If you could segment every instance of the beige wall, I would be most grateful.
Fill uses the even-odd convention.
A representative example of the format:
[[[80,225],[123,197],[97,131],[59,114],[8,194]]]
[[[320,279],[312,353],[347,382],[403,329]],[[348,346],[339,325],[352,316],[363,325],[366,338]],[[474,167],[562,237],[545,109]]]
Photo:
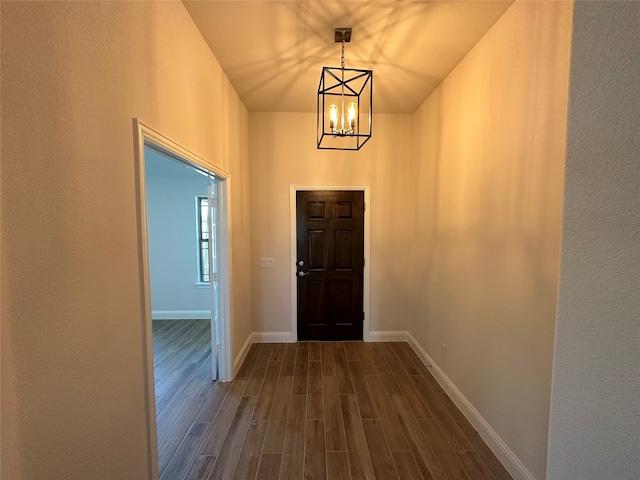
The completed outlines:
[[[515,2],[415,114],[416,189],[417,205],[410,241],[412,262],[409,299],[409,330],[440,367],[536,478],[545,477],[552,358],[561,233],[562,200],[572,3],[566,2]],[[446,356],[442,355],[441,343],[447,346]]]
[[[410,171],[412,115],[375,115],[373,124],[374,136],[359,152],[317,150],[315,134],[316,119],[314,114],[274,113],[250,113],[251,205],[252,256],[251,261],[253,330],[257,332],[287,332],[291,331],[290,284],[290,226],[289,207],[290,185],[370,185],[371,201],[368,207],[371,217],[371,258],[366,259],[371,268],[370,330],[406,330],[407,302],[407,280],[406,233],[412,208],[408,201],[410,192],[413,188]],[[274,257],[275,268],[260,268],[260,257]]]
[[[640,4],[636,2],[576,2],[574,9],[568,125],[562,252],[552,388],[547,479],[552,480],[576,479],[587,480],[613,479],[632,480],[640,478],[640,137],[640,98],[638,94],[640,29]]]
[[[132,117],[136,117],[231,173],[233,309],[235,324],[233,330],[234,354],[250,332],[249,247],[247,113],[180,2],[2,2],[2,361],[2,479],[74,479],[137,480],[149,477],[147,428],[138,247]]]

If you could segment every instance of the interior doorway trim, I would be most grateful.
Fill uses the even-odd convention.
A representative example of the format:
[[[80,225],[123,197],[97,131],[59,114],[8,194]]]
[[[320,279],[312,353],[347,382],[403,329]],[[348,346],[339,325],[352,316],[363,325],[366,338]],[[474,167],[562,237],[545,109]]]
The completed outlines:
[[[154,380],[153,346],[147,222],[145,167],[144,149],[146,144],[201,171],[212,173],[219,181],[219,221],[223,234],[219,239],[220,258],[220,281],[219,330],[221,349],[219,349],[219,381],[227,381],[232,379],[232,366],[230,342],[231,309],[230,296],[230,252],[229,209],[228,198],[230,187],[230,177],[229,173],[180,145],[134,117],[133,121],[134,147],[134,158],[136,169],[136,196],[139,260],[141,291],[143,346],[145,385],[145,394],[147,405],[147,431],[149,446],[149,461],[153,479],[158,478],[158,460]],[[212,349],[216,347],[213,341]]]
[[[371,205],[369,185],[350,186],[314,185],[290,185],[290,274],[291,336],[290,341],[296,341],[298,337],[297,326],[297,278],[296,274],[297,248],[296,237],[297,233],[296,214],[296,195],[298,191],[342,190],[347,191],[363,191],[365,204],[364,219],[364,255],[365,261],[363,275],[363,309],[364,313],[363,336],[363,341],[371,341],[370,328],[370,218]]]

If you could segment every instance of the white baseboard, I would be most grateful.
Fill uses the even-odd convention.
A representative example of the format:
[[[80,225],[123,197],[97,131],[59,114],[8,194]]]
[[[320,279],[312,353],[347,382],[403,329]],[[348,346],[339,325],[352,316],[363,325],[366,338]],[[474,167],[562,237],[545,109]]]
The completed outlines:
[[[246,356],[252,343],[252,338],[253,334],[249,334],[243,345],[241,349],[233,361],[232,372],[232,379],[234,378]]]
[[[207,319],[211,319],[211,312],[208,310],[152,310],[152,320],[176,320]]]
[[[414,351],[425,365],[429,368],[434,377],[467,419],[474,427],[493,452],[515,480],[536,480],[532,474],[471,403],[426,352],[410,332],[406,332],[407,341]]]
[[[372,342],[400,342],[407,341],[407,331],[372,331],[365,335],[365,341]]]
[[[289,343],[296,342],[297,340],[294,335],[290,332],[252,332],[252,343]]]
[[[250,335],[251,343],[289,343],[296,342],[297,340],[296,336],[291,332],[254,332]],[[365,341],[374,342],[397,342],[408,341],[407,332],[405,331],[375,331],[373,332],[365,333]]]

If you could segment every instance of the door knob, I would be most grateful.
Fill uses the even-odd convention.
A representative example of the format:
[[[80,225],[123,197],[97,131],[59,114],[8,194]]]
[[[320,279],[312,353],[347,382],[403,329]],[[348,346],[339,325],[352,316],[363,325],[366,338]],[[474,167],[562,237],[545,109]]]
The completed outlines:
[[[298,271],[298,275],[299,277],[303,277],[310,274],[308,273],[310,272],[304,272],[300,271],[299,273]]]
[[[304,262],[305,261],[301,260],[298,262],[298,266],[302,267],[303,265],[304,267]]]

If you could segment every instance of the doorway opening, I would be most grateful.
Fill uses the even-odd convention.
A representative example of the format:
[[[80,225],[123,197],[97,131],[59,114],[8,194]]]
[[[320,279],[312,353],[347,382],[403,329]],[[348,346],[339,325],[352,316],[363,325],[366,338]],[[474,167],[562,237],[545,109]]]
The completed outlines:
[[[202,392],[215,386],[217,381],[231,381],[230,341],[229,236],[227,208],[228,174],[134,118],[137,172],[138,222],[142,296],[146,389],[148,412],[148,433],[152,478],[157,478],[172,455],[173,425],[186,423],[178,421],[178,417],[189,413],[188,398],[201,396]]]

